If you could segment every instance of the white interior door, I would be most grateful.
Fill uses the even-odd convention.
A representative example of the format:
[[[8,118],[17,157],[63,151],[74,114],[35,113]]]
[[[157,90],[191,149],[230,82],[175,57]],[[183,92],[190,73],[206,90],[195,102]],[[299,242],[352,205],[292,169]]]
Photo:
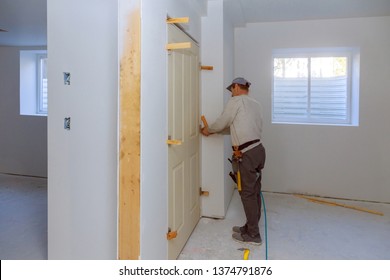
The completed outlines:
[[[195,42],[175,25],[169,25],[168,38],[168,43],[191,42],[191,48],[171,50],[168,54],[168,73],[169,87],[168,116],[169,120],[168,129],[168,139],[180,141],[180,144],[171,144],[168,148],[168,156],[169,216],[168,221],[169,231],[177,233],[176,237],[168,241],[168,254],[169,259],[176,259],[189,237],[200,218],[200,167],[199,138],[199,49]]]

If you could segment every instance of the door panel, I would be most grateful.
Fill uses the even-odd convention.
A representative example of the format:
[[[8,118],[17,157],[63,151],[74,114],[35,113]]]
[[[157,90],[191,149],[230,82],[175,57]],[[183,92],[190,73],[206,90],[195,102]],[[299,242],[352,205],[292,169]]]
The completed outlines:
[[[199,189],[200,177],[199,166],[200,162],[199,149],[199,114],[199,51],[198,47],[188,36],[175,26],[170,25],[168,31],[168,42],[192,42],[192,47],[188,49],[170,51],[168,55],[168,84],[169,88],[168,101],[168,136],[173,140],[177,140],[181,141],[181,145],[169,145],[168,150],[168,174],[169,196],[168,206],[169,210],[168,226],[170,230],[177,232],[177,237],[168,241],[168,251],[169,259],[176,259],[184,246],[200,217]]]
[[[190,169],[189,167],[190,173],[189,177],[190,179],[190,191],[191,189],[190,196],[190,211],[194,211],[194,209],[198,206],[199,194],[199,190],[197,190],[198,182],[197,178],[199,177],[198,171],[198,167],[199,163],[198,154],[194,154],[190,159]]]
[[[173,169],[173,179],[174,177],[173,185],[174,191],[173,189],[174,198],[172,202],[173,203],[172,208],[173,206],[173,228],[177,230],[180,230],[183,225],[184,221],[183,212],[184,214],[184,207],[185,207],[183,198],[184,196],[185,175],[184,172],[185,168],[184,167],[184,162],[181,162],[177,167]]]

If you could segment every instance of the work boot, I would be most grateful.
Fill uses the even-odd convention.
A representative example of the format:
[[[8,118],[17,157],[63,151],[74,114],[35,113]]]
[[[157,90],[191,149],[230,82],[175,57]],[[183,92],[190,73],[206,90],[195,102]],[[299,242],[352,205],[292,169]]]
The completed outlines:
[[[245,224],[244,226],[234,226],[232,229],[233,232],[238,233],[245,233],[247,232],[247,228]]]
[[[259,246],[262,244],[262,240],[260,234],[253,236],[253,237],[246,233],[233,233],[232,237],[235,241],[246,244],[250,244]]]

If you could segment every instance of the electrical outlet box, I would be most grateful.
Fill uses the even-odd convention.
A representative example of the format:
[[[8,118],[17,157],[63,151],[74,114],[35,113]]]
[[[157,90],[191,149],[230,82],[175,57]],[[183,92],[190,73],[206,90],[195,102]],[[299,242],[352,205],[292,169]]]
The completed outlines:
[[[71,75],[69,72],[63,72],[64,81],[64,85],[70,85],[70,81]]]
[[[70,130],[71,120],[71,118],[70,117],[66,117],[65,119],[64,117],[64,129],[66,130]]]

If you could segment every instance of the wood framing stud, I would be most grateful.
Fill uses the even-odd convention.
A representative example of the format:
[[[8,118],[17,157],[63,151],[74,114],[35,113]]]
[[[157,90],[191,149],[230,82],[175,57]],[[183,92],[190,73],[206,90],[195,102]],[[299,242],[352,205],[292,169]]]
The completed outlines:
[[[170,43],[166,45],[166,49],[168,50],[183,49],[188,49],[192,47],[191,42],[184,42],[182,43]]]
[[[168,18],[166,21],[166,23],[170,24],[181,23],[189,23],[189,17],[183,17],[179,18]]]
[[[132,0],[134,8],[128,13],[128,24],[122,32],[124,48],[120,58],[120,112],[119,123],[120,133],[119,182],[119,216],[118,239],[118,258],[122,260],[134,260],[139,259],[140,253],[140,109],[141,57],[140,38],[141,34],[140,23],[140,0]]]

